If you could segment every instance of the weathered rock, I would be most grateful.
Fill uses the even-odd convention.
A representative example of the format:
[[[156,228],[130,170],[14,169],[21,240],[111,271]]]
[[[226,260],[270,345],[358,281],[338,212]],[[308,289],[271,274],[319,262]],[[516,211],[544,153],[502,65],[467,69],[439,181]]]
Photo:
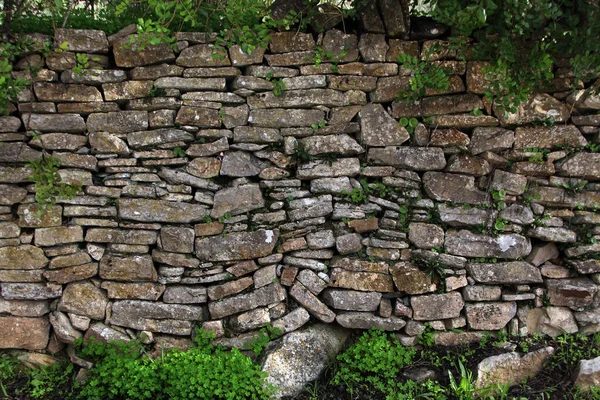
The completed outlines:
[[[108,53],[108,41],[105,32],[101,30],[81,29],[71,29],[57,28],[55,32],[54,42],[59,44],[66,43],[66,51],[93,53]]]
[[[408,2],[401,0],[381,0],[376,3],[378,3],[380,14],[382,17],[387,35],[391,37],[399,37],[405,39],[407,39],[410,33],[410,19]]]
[[[188,185],[195,188],[202,189],[215,190],[219,190],[221,187],[209,180],[201,178],[194,176],[182,171],[162,167],[158,175],[169,183],[173,185]]]
[[[214,158],[206,157],[201,157],[199,158],[195,158],[187,164],[186,169],[187,172],[197,177],[207,179],[212,178],[218,176],[221,166],[220,160]]]
[[[236,152],[231,152],[224,157],[221,166],[220,175],[236,177],[246,177],[258,175],[261,171],[260,161],[253,154],[241,151]]]
[[[433,281],[432,276],[422,271],[414,264],[407,262],[399,262],[390,267],[390,273],[391,273],[395,284],[398,290],[402,292],[406,292],[408,294],[421,294],[436,291],[436,285]]]
[[[185,67],[213,67],[230,66],[231,64],[227,51],[222,47],[211,44],[201,44],[193,46],[187,48],[182,51],[176,61],[177,65]]]
[[[33,86],[36,95],[39,101],[56,102],[102,102],[103,100],[102,95],[96,87],[81,85],[67,85],[56,83],[36,82]],[[24,119],[25,126],[27,126],[27,119]]]
[[[470,150],[473,155],[477,155],[486,151],[497,152],[511,148],[515,140],[515,135],[513,131],[500,128],[482,127],[478,127],[473,130],[470,145]]]
[[[418,223],[410,223],[409,226],[408,238],[417,248],[429,249],[444,245],[444,231],[441,227],[432,224]]]
[[[332,199],[332,195],[324,195],[314,198],[308,198],[289,201],[288,217],[291,221],[295,221],[303,219],[320,217],[330,214],[333,210]]]
[[[108,298],[113,299],[134,299],[154,301],[158,300],[165,290],[165,285],[157,283],[132,283],[110,282],[102,282],[101,288],[107,291]]]
[[[133,199],[121,198],[119,201],[118,213],[120,218],[142,222],[188,223],[200,221],[209,214],[209,210],[198,204],[145,199]]]
[[[557,146],[564,146],[583,147],[587,145],[587,141],[576,126],[571,125],[565,126],[555,126],[551,128],[543,127],[517,127],[515,131],[515,136],[514,149],[537,148],[553,148]]]
[[[555,351],[553,347],[549,346],[522,356],[517,352],[503,354],[486,358],[479,363],[477,369],[477,378],[475,382],[475,387],[479,389],[491,387],[496,388],[504,386],[513,386],[519,384],[524,380],[530,379],[536,376],[541,370],[544,364],[552,355]]]
[[[256,258],[266,256],[272,252],[279,237],[279,231],[265,230],[262,229],[254,232],[242,232],[230,234],[223,238],[219,237],[212,237],[201,239],[196,239],[196,256],[202,261],[219,261],[242,260]]]
[[[337,153],[344,156],[364,153],[364,148],[359,145],[353,138],[346,134],[337,135],[315,136],[301,139],[300,143],[304,146],[305,151],[310,155],[315,155],[331,153]]]
[[[592,388],[600,386],[600,357],[596,357],[596,358],[588,360],[580,360],[577,367],[574,377],[574,385],[578,388],[584,391],[588,391]]]
[[[285,109],[278,108],[274,109],[255,109],[251,110],[248,119],[248,121],[251,125],[270,128],[279,128],[303,126],[309,127],[312,124],[317,124],[324,119],[324,114],[321,110]]]
[[[433,199],[439,201],[449,201],[457,203],[476,204],[484,203],[488,201],[488,194],[476,188],[475,185],[474,177],[470,176],[427,171],[423,176],[423,182],[426,193]]]
[[[83,241],[83,231],[81,226],[61,226],[63,227],[40,228],[36,229],[34,242],[36,246],[54,246],[69,243],[79,242]]]
[[[515,259],[527,256],[531,250],[531,244],[528,238],[522,236],[517,234],[504,234],[493,237],[485,235],[475,234],[465,230],[459,231],[447,231],[446,236],[445,248],[451,254],[467,257],[494,257],[511,259]]]
[[[574,333],[578,332],[579,328],[572,311],[566,307],[548,307],[544,308],[529,309],[526,313],[525,322],[527,329],[530,334],[539,333],[548,335],[552,337],[556,337],[561,335]],[[519,311],[519,318],[523,321],[522,313]]]
[[[146,129],[148,128],[148,113],[145,111],[119,111],[121,112],[101,113],[96,113],[88,115],[87,124],[87,130],[90,132],[109,132],[115,134],[133,132]]]
[[[388,165],[400,168],[405,168],[419,171],[438,170],[443,169],[446,165],[446,161],[442,149],[438,148],[402,147],[390,147],[382,148],[371,148],[368,152],[368,161],[381,165]]]
[[[206,308],[201,306],[195,306],[142,301],[136,300],[126,300],[115,302],[112,307],[112,313],[109,320],[113,324],[140,330],[147,330],[153,332],[160,332],[178,335],[190,335],[192,328],[192,321],[202,321],[206,319]]]
[[[348,312],[337,315],[336,322],[345,328],[356,329],[363,329],[365,330],[374,328],[386,331],[398,331],[406,325],[405,321],[397,317],[391,316],[393,317],[385,318],[379,317],[367,312]]]
[[[530,95],[527,101],[519,105],[515,113],[507,112],[500,110],[494,103],[494,111],[500,122],[503,126],[512,125],[520,125],[534,122],[537,120],[543,120],[549,118],[555,122],[564,122],[569,119],[570,113],[565,105],[548,94],[542,93],[540,94]]]
[[[361,128],[360,136],[359,140],[366,146],[394,146],[402,144],[409,139],[409,135],[405,128],[401,126],[392,118],[389,115],[380,104],[369,104],[364,106],[359,113]]]
[[[173,51],[167,44],[147,45],[141,49],[139,45],[139,39],[138,35],[131,35],[119,40],[113,44],[113,51],[115,62],[118,67],[137,67],[168,62],[175,60],[175,55]]]
[[[265,206],[263,196],[258,184],[252,184],[223,189],[215,194],[213,208],[210,215],[214,218],[218,218],[228,213],[232,216],[242,214]]]
[[[48,283],[1,283],[2,295],[6,300],[46,300],[61,297],[62,291],[62,286]]]
[[[362,248],[361,239],[358,234],[349,234],[345,235],[339,236],[336,239],[336,248],[339,254],[345,255],[357,252]]]
[[[502,330],[517,313],[517,306],[516,302],[487,302],[485,303],[477,303],[464,305],[468,324],[471,329],[478,330]]]
[[[53,328],[53,332],[60,341],[68,344],[72,344],[76,340],[82,338],[82,333],[75,329],[71,324],[67,315],[59,311],[55,311],[49,316],[49,320]]]
[[[129,100],[148,97],[155,85],[152,81],[125,81],[127,82],[107,83],[102,85],[104,96],[106,101],[112,101]]]
[[[253,283],[253,279],[249,277],[245,277],[240,279],[226,282],[222,284],[210,286],[207,291],[208,297],[212,300],[219,300],[226,297],[239,293],[250,287]]]
[[[411,306],[414,312],[413,316],[414,320],[420,321],[423,320],[434,320],[454,318],[459,316],[464,306],[464,302],[460,293],[456,292],[452,292],[444,294],[436,294],[411,297]]]
[[[86,332],[84,337],[84,341],[89,341],[92,337],[96,342],[107,343],[117,341],[129,342],[131,339],[129,336],[103,324],[99,322],[92,325]]]
[[[331,289],[326,289],[323,293],[322,297],[324,302],[331,307],[338,310],[357,311],[373,312],[377,310],[382,296],[381,293],[375,292],[366,292],[349,290]]]
[[[70,283],[65,289],[58,305],[58,310],[69,313],[85,316],[95,320],[100,320],[104,319],[106,306],[109,302],[104,292],[88,281]]]
[[[590,153],[580,152],[564,160],[562,160],[556,165],[558,175],[593,180],[600,180],[600,154],[596,153]]]
[[[577,234],[573,231],[565,228],[551,227],[536,227],[531,229],[527,233],[528,237],[536,238],[540,239],[544,241],[562,243],[574,243],[577,239]]]
[[[335,313],[332,311],[324,304],[312,293],[300,283],[296,282],[292,287],[289,293],[291,297],[304,307],[314,316],[318,319],[326,323],[330,323],[334,321],[336,317]]]
[[[61,284],[66,284],[72,282],[88,279],[97,275],[98,271],[98,263],[88,263],[85,264],[61,268],[53,271],[46,271],[42,274],[49,282],[53,282]]]
[[[140,255],[124,256],[108,253],[102,257],[99,266],[99,274],[100,278],[108,280],[125,281],[156,281],[157,275],[152,259],[151,255]]]
[[[89,140],[93,150],[98,153],[115,153],[119,155],[127,155],[130,151],[126,143],[121,139],[115,135],[105,132],[93,132],[89,134]]]
[[[0,348],[11,348],[31,350],[32,351],[45,349],[49,339],[50,328],[50,324],[46,318],[29,318],[6,316],[0,317],[0,334],[2,338],[0,342]]]
[[[349,332],[333,325],[317,324],[303,331],[292,332],[280,340],[280,346],[275,346],[273,351],[268,351],[261,369],[268,374],[267,382],[278,388],[277,397],[297,395],[302,392],[307,384],[317,379],[327,366],[341,350]]]
[[[543,281],[541,275],[540,270],[532,265],[522,261],[513,261],[515,262],[493,263],[468,263],[466,267],[470,275],[478,282],[489,284],[515,284],[540,283]]]
[[[29,113],[21,115],[27,129],[43,132],[55,132],[57,131],[79,133],[86,130],[84,119],[78,114],[62,114],[58,115],[48,114],[30,114]],[[43,135],[41,138],[42,143],[50,145],[52,144],[52,139],[57,139],[55,137]],[[59,150],[64,149],[59,146],[54,146]],[[76,138],[71,135],[69,137]],[[72,150],[67,148],[64,150]],[[83,138],[85,144],[86,140]],[[50,146],[48,149],[52,149]]]
[[[251,310],[255,308],[277,303],[285,299],[285,290],[277,283],[273,283],[249,293],[226,298],[219,302],[213,302],[209,303],[209,309],[212,319],[219,319],[227,316],[246,311]]]
[[[164,292],[163,301],[166,303],[196,304],[201,303],[206,303],[208,299],[207,294],[207,290],[203,287],[181,286],[168,286]]]
[[[548,289],[548,294],[551,304],[555,306],[564,306],[576,309],[585,307],[591,305],[595,294],[598,290],[598,287],[591,280],[584,278],[578,278],[574,279],[549,279],[545,282]]]
[[[26,269],[30,270],[42,268],[49,262],[42,249],[29,245],[21,245],[19,246],[0,247],[0,269],[10,269],[21,270]]]
[[[392,277],[384,274],[371,272],[365,272],[349,271],[342,268],[333,268],[330,277],[330,287],[344,288],[361,291],[372,292],[394,292]]]

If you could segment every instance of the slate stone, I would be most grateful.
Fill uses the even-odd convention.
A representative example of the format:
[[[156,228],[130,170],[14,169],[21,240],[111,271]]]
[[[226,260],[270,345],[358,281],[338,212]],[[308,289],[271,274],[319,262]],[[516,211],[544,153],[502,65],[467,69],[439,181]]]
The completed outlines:
[[[392,118],[389,115],[380,104],[367,104],[359,111],[359,116],[361,124],[361,131],[359,140],[366,146],[393,146],[402,144],[409,139],[409,135],[405,128],[401,126]]]
[[[377,310],[382,296],[381,293],[375,292],[366,292],[350,290],[327,288],[323,293],[321,297],[326,304],[333,308],[338,310],[357,311],[373,312]]]
[[[600,180],[600,154],[596,153],[591,153],[579,152],[564,160],[559,161],[557,165],[557,171],[558,175],[563,176],[579,178],[591,180]]]
[[[160,332],[177,335],[190,335],[192,328],[192,321],[202,321],[206,319],[206,309],[201,306],[197,306],[151,302],[136,300],[125,300],[113,303],[112,309],[112,313],[109,320],[111,324],[127,327],[139,330],[147,330],[153,332]]]
[[[219,319],[234,314],[277,303],[285,299],[285,291],[277,282],[248,293],[226,298],[219,302],[213,302],[209,303],[209,311],[212,319]]]
[[[146,131],[132,132],[127,135],[127,141],[130,146],[135,149],[159,145],[166,143],[182,141],[194,141],[194,136],[188,132],[182,130],[171,128],[163,128],[161,129]]]
[[[148,97],[155,84],[151,81],[125,81],[127,82],[107,83],[103,84],[102,87],[106,101],[116,101],[129,100]]]
[[[412,295],[434,292],[437,287],[433,281],[433,277],[420,269],[416,265],[409,262],[399,262],[390,267],[390,271],[397,289],[402,292]]]
[[[60,284],[66,284],[72,282],[79,281],[91,278],[97,275],[98,271],[98,263],[88,263],[86,264],[66,267],[51,271],[44,271],[43,276],[50,282],[54,282]]]
[[[309,313],[318,319],[326,323],[330,323],[334,321],[336,317],[334,312],[332,311],[324,304],[312,293],[300,283],[296,282],[290,290],[289,294],[293,298],[300,304],[309,311]]]
[[[562,126],[546,127],[517,127],[515,130],[515,136],[514,149],[537,148],[553,148],[559,146],[583,147],[587,145],[587,141],[576,126],[570,125]]]
[[[344,288],[361,291],[372,292],[394,292],[392,277],[389,275],[379,273],[367,272],[361,272],[349,271],[342,268],[333,268],[330,277],[330,287]]]
[[[119,67],[137,67],[168,62],[175,60],[175,55],[173,51],[167,44],[150,45],[144,46],[142,50],[138,43],[139,39],[138,35],[132,35],[123,38],[113,43],[113,52],[115,60],[115,64]]]
[[[261,171],[260,161],[251,153],[240,151],[228,153],[223,159],[221,165],[220,175],[224,176],[241,177],[257,176]]]
[[[231,64],[227,51],[222,47],[211,44],[198,44],[200,45],[191,46],[181,51],[181,52],[176,61],[177,65],[185,67],[213,67],[230,66]]]
[[[300,126],[309,126],[325,119],[324,113],[320,110],[286,109],[255,109],[251,110],[247,121],[252,125],[270,128],[280,128]]]
[[[200,107],[194,107],[184,106],[179,109],[175,122],[180,125],[186,125],[197,126],[203,128],[217,128],[221,126],[221,122],[218,110],[211,109]]]
[[[100,261],[99,270],[100,279],[120,281],[156,281],[157,275],[151,256],[146,254],[142,255],[123,256],[106,252]]]
[[[539,269],[529,263],[522,261],[515,261],[513,262],[487,263],[467,263],[467,270],[472,278],[478,282],[488,284],[517,284],[540,283],[543,281]]]
[[[488,302],[486,303],[465,304],[466,317],[470,328],[476,330],[502,330],[517,313],[517,302]]]
[[[427,321],[454,318],[459,317],[464,306],[464,302],[459,292],[451,292],[444,294],[436,294],[417,296],[411,297],[411,306],[414,312],[413,319],[419,321]]]
[[[251,184],[221,190],[216,193],[214,197],[214,203],[213,208],[210,214],[212,218],[218,218],[228,213],[233,216],[246,213],[264,207],[265,205],[261,190],[258,184]]]
[[[474,177],[471,176],[427,171],[423,176],[423,183],[425,191],[430,198],[439,201],[449,201],[457,203],[478,204],[487,203],[489,198],[487,193],[476,188]]]
[[[495,237],[479,234],[475,234],[464,229],[459,231],[450,231],[446,232],[446,237],[445,248],[450,254],[468,257],[495,257],[509,259],[516,259],[527,256],[531,250],[531,244],[528,238],[517,234],[502,234]]]
[[[325,216],[329,214],[333,211],[332,199],[332,195],[320,195],[322,196],[309,198],[293,200],[289,202],[288,218],[293,221],[310,218],[315,218]]]
[[[84,132],[86,128],[83,118],[77,114],[62,114],[58,115],[50,114],[36,114],[24,113],[21,117],[26,128],[32,130],[43,132],[54,132],[58,131],[63,132],[70,132],[77,133]]]
[[[131,199],[121,198],[119,201],[118,213],[120,218],[142,222],[153,222],[184,223],[197,222],[209,214],[209,210],[198,204],[193,204],[181,202],[175,202],[159,200],[141,199]]]
[[[124,82],[127,78],[125,71],[119,70],[84,69],[78,73],[75,73],[71,70],[64,71],[61,75],[61,81],[70,84],[74,83],[78,84],[97,85],[108,83]]]
[[[33,84],[33,88],[38,101],[46,102],[102,102],[103,98],[101,93],[96,87],[83,85],[75,85],[77,84],[67,85],[56,83],[37,82]]]
[[[26,269],[38,269],[43,267],[49,262],[42,249],[29,245],[21,245],[17,246],[0,247],[0,269],[13,269],[17,270]]]
[[[565,122],[569,119],[570,114],[566,106],[561,102],[548,94],[542,93],[537,94],[531,94],[527,100],[519,105],[515,113],[500,111],[494,104],[494,112],[502,126],[513,125],[521,125],[534,122],[537,120],[543,120],[550,117],[556,123],[561,122]]]
[[[62,207],[57,205],[48,207],[43,215],[39,216],[38,213],[38,208],[37,204],[20,204],[17,212],[19,216],[19,226],[26,228],[51,227],[62,226]],[[0,193],[2,191],[0,185]]]
[[[45,246],[54,246],[68,243],[83,242],[83,231],[81,226],[63,226],[61,227],[39,228],[35,230],[34,242],[36,246],[44,247]]]
[[[193,304],[199,304],[208,302],[207,291],[205,287],[198,287],[178,285],[168,286],[164,292],[163,301],[166,303]]]
[[[87,119],[87,130],[90,132],[109,132],[113,134],[128,133],[146,129],[148,128],[148,113],[145,111],[118,111],[120,112],[98,113],[90,114]]]
[[[0,284],[3,298],[7,300],[45,300],[59,298],[63,294],[62,290],[62,286],[50,283],[11,283],[5,282]]]
[[[364,148],[357,143],[353,138],[346,134],[337,135],[315,136],[301,139],[301,143],[308,154],[313,155],[332,153],[337,153],[344,156],[364,153]]]
[[[159,177],[163,179],[169,183],[175,185],[187,185],[195,188],[213,190],[219,190],[221,187],[212,181],[194,176],[183,171],[166,168],[161,168],[160,172],[158,173]]]
[[[56,28],[55,33],[54,42],[58,45],[66,43],[66,51],[90,53],[108,53],[108,41],[105,32],[101,30],[81,29],[72,29]]]
[[[165,285],[157,283],[133,283],[111,282],[106,281],[101,284],[102,289],[107,291],[108,298],[113,299],[133,299],[142,300],[157,301],[165,290]]]
[[[266,256],[272,252],[278,239],[279,235],[279,231],[267,230],[262,229],[254,232],[242,232],[232,233],[224,237],[212,237],[201,239],[196,239],[195,245],[196,249],[196,256],[202,261],[209,261],[214,262],[219,261],[244,260]]]
[[[423,171],[440,170],[446,167],[446,160],[443,152],[441,148],[397,147],[390,146],[383,148],[371,148],[368,152],[368,161],[380,165],[388,165],[400,168],[405,168],[418,171]]]

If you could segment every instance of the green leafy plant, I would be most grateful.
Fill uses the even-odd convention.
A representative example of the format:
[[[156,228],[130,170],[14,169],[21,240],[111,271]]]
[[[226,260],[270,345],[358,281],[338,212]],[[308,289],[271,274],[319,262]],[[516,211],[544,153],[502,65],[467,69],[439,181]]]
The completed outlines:
[[[403,117],[399,119],[399,124],[407,130],[409,134],[413,134],[415,129],[418,125],[419,121],[415,118],[411,118]]]
[[[368,198],[368,193],[362,189],[360,188],[353,188],[352,191],[344,190],[341,191],[341,194],[348,200],[355,204],[366,203]]]
[[[73,73],[76,75],[80,75],[83,71],[84,69],[88,69],[89,67],[89,60],[87,54],[83,53],[77,53],[76,56],[77,64],[73,69]]]
[[[326,122],[323,120],[321,120],[316,123],[311,124],[311,128],[315,131],[319,130],[320,129],[325,127],[326,126]]]
[[[507,222],[504,218],[498,217],[500,218],[496,218],[496,219],[493,226],[494,232],[503,232],[508,221]]]
[[[186,152],[180,147],[176,147],[173,149],[173,153],[176,157],[181,158],[185,157],[186,156]]]
[[[6,381],[8,381],[16,377],[17,374],[16,369],[18,364],[18,360],[14,357],[12,357],[4,354],[0,356],[0,389],[5,399],[9,397],[5,385]]]
[[[57,362],[49,366],[45,366],[38,368],[30,369],[26,369],[27,383],[24,390],[32,399],[44,399],[51,394],[56,395],[66,395],[68,392],[67,388],[74,373],[74,367],[70,362],[65,361],[61,362]]]
[[[448,374],[450,382],[449,384],[451,392],[455,395],[458,400],[474,400],[479,397],[476,389],[474,383],[473,373],[465,367],[461,361],[458,361],[460,374],[460,379],[458,382],[450,370]]]
[[[269,325],[260,329],[259,334],[255,339],[250,342],[245,344],[245,348],[253,352],[255,356],[259,356],[263,351],[267,344],[281,333],[281,330],[269,324]]]
[[[436,49],[432,45],[426,54],[424,60],[420,60],[419,57],[404,53],[397,57],[396,62],[406,68],[411,70],[411,76],[409,80],[409,86],[398,94],[396,101],[404,101],[407,103],[422,99],[426,94],[427,90],[431,90],[435,92],[442,92],[450,88],[449,73],[449,69],[438,65],[438,64],[431,62],[430,57]]]
[[[506,196],[506,191],[503,189],[496,190],[492,189],[490,192],[497,209],[501,210],[505,207],[505,203],[504,199]]]
[[[558,183],[554,185],[556,186],[564,189],[569,193],[574,194],[580,192],[585,188],[589,181],[585,180],[574,179],[570,178],[566,183]]]
[[[7,115],[11,105],[10,102],[16,100],[18,94],[28,87],[31,83],[29,80],[21,78],[14,78],[11,72],[13,71],[13,63],[17,57],[27,50],[27,45],[22,41],[15,44],[7,42],[0,43],[0,115]]]
[[[220,223],[224,223],[226,221],[230,220],[232,216],[230,212],[226,212],[224,215],[219,217],[218,220]]]
[[[49,207],[55,204],[58,198],[65,199],[72,199],[81,189],[81,185],[73,183],[63,183],[59,171],[60,159],[50,156],[43,152],[41,157],[37,159],[31,160],[27,163],[27,167],[31,169],[30,181],[34,182],[35,198],[38,208],[38,215],[43,215]]]
[[[291,156],[295,162],[303,161],[301,162],[312,161],[314,158],[314,156],[310,154],[311,146],[305,146],[303,142],[297,141],[294,145],[294,151]]]

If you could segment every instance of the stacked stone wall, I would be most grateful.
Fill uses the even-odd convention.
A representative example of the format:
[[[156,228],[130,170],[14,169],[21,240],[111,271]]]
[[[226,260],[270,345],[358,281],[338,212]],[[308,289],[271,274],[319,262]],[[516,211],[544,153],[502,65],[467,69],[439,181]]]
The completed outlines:
[[[512,114],[494,108],[483,96],[489,85],[483,62],[459,58],[440,40],[413,41],[387,38],[382,34],[348,34],[334,29],[317,36],[294,32],[272,33],[269,47],[246,55],[237,46],[223,50],[202,33],[177,33],[176,50],[164,44],[139,49],[126,32],[108,37],[101,31],[59,30],[54,38],[31,34],[35,42],[66,43],[66,51],[28,54],[15,64],[14,76],[28,77],[28,66],[40,70],[0,124],[0,347],[56,352],[82,335],[112,340],[142,337],[145,342],[185,346],[196,326],[214,332],[222,345],[241,346],[269,324],[284,334],[317,320],[354,329],[380,328],[398,333],[404,344],[413,344],[428,322],[435,330],[438,343],[479,339],[482,331],[508,330],[513,334],[595,332],[600,328],[599,297],[600,207],[599,98],[585,88],[572,92],[575,82],[568,70],[558,65],[547,92],[533,95]],[[82,184],[82,191],[70,200],[60,199],[40,217],[27,163],[44,152],[60,159],[62,182]],[[442,93],[428,90],[424,99],[409,103],[393,100],[410,85],[411,72],[394,62],[400,54],[423,55],[428,48],[436,49],[429,61],[450,68],[449,87]],[[76,54],[87,54],[91,69],[78,70]],[[397,121],[404,117],[420,120],[411,133]]]

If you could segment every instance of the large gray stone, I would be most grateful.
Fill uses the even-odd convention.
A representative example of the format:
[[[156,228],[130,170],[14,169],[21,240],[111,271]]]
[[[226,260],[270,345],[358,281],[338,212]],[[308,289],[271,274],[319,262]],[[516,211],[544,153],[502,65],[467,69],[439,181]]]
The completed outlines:
[[[64,50],[68,51],[90,53],[108,53],[109,44],[105,32],[101,30],[81,29],[72,29],[56,28],[54,40],[56,46],[66,43],[66,47]]]
[[[450,254],[468,257],[493,257],[509,259],[516,259],[527,256],[531,250],[531,244],[528,238],[517,234],[502,234],[495,237],[479,234],[475,234],[465,229],[460,231],[447,231],[446,236],[445,248]]]
[[[465,304],[465,310],[468,324],[471,329],[476,330],[502,330],[517,313],[517,302],[486,302],[484,303]]]
[[[578,152],[571,157],[560,161],[556,166],[558,175],[591,180],[600,180],[600,154],[596,153]]]
[[[193,135],[185,131],[172,128],[165,128],[156,130],[133,132],[127,135],[127,141],[131,147],[136,149],[146,147],[160,145],[166,143],[182,141],[190,141],[194,140]]]
[[[209,210],[198,204],[194,204],[159,200],[122,198],[119,201],[118,213],[120,218],[142,222],[188,223],[201,221],[205,216],[209,215]]]
[[[405,128],[401,126],[386,112],[381,104],[367,104],[360,110],[359,115],[361,125],[360,140],[365,146],[395,146],[400,145],[409,139],[409,135]]]
[[[316,136],[305,138],[300,141],[304,147],[304,149],[308,154],[313,155],[332,153],[336,153],[342,155],[354,155],[364,153],[364,148],[359,145],[353,138],[346,134],[342,134],[338,135]]]
[[[49,262],[42,249],[29,245],[16,246],[0,247],[0,269],[14,269],[18,270],[39,269],[45,266]]]
[[[464,306],[464,302],[460,293],[456,292],[451,292],[444,294],[436,294],[411,297],[411,306],[414,312],[413,317],[416,321],[425,320],[434,320],[454,318],[459,317]]]
[[[405,168],[413,170],[422,171],[440,170],[446,167],[446,160],[442,149],[435,147],[428,148],[414,147],[395,147],[392,146],[383,148],[371,148],[368,152],[368,161],[380,165],[388,165],[400,168]]]
[[[382,294],[377,292],[364,292],[360,291],[336,289],[331,288],[325,290],[322,295],[323,301],[328,305],[337,310],[360,311],[372,312],[377,310],[381,300]]]
[[[334,321],[336,315],[312,293],[300,283],[296,282],[290,290],[289,294],[293,298],[301,305],[309,311],[309,313],[318,319],[326,323],[330,323]]]
[[[397,317],[392,316],[388,318],[379,317],[367,312],[348,312],[340,314],[336,317],[336,322],[345,328],[354,329],[361,329],[365,330],[372,329],[378,329],[386,331],[397,331],[401,329],[406,325],[405,321]]]
[[[449,201],[457,203],[476,204],[481,204],[488,201],[488,194],[480,190],[475,187],[475,178],[472,176],[435,172],[426,172],[423,177],[423,181],[425,192],[433,199],[439,201]]]
[[[151,256],[147,254],[126,256],[107,253],[101,259],[99,267],[99,277],[106,280],[125,281],[156,281],[157,275]]]
[[[277,387],[277,398],[284,396],[295,396],[301,393],[310,382],[315,381],[329,364],[342,349],[344,343],[349,334],[348,331],[332,325],[316,324],[303,331],[292,332],[284,337],[272,350],[267,352],[262,368],[268,374],[267,382]]]
[[[600,384],[600,357],[596,357],[596,358],[588,360],[580,360],[577,367],[574,377],[574,385],[578,388],[584,391],[588,391],[592,388],[597,388]]]
[[[285,291],[278,283],[273,283],[248,293],[226,298],[218,302],[213,302],[209,303],[209,310],[212,319],[219,319],[227,316],[265,306],[278,303],[284,300],[286,296]]]
[[[542,283],[543,281],[540,270],[536,267],[524,261],[514,261],[512,262],[488,263],[467,263],[467,270],[472,278],[481,283],[490,284],[505,284],[512,285],[534,283]]]
[[[22,115],[23,123],[27,129],[42,132],[56,132],[79,133],[86,131],[86,126],[83,118],[78,114],[31,114],[27,113]]]
[[[95,320],[100,320],[104,319],[106,307],[108,303],[108,299],[104,291],[98,288],[92,283],[87,280],[82,282],[75,282],[67,285],[65,289],[58,305],[58,309],[61,311],[88,317]]]
[[[271,254],[279,237],[279,232],[276,230],[266,230],[262,229],[254,232],[244,232],[232,233],[224,237],[219,236],[200,239],[196,239],[196,256],[202,261],[220,261],[243,260],[261,257]]]
[[[100,113],[89,114],[87,121],[87,130],[90,132],[109,132],[115,134],[133,132],[143,130],[148,128],[148,115],[147,111],[118,111],[120,112]]]
[[[489,357],[483,360],[478,364],[475,385],[476,389],[491,388],[494,393],[498,387],[506,386],[510,387],[519,384],[525,380],[535,377],[541,370],[544,364],[552,355],[555,351],[553,347],[549,346],[521,356],[519,353],[513,352]]]

